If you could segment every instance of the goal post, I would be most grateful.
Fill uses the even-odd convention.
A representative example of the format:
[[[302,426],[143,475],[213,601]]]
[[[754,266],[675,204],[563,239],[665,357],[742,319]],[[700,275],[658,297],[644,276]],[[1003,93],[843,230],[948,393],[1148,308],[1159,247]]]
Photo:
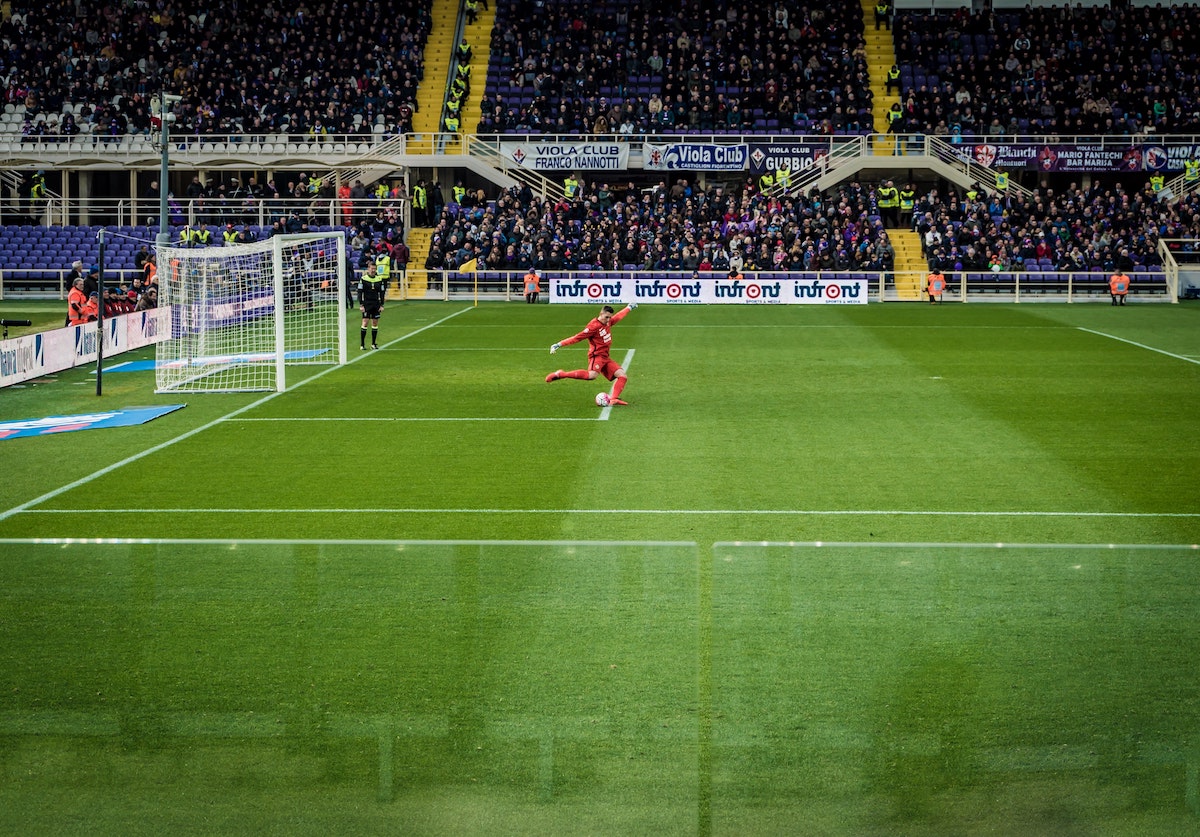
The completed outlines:
[[[275,236],[259,242],[211,248],[161,247],[157,248],[159,307],[170,309],[170,336],[156,345],[156,392],[220,392],[285,390],[287,367],[312,364],[343,364],[347,361],[345,300],[347,293],[345,238],[341,233],[311,233]]]

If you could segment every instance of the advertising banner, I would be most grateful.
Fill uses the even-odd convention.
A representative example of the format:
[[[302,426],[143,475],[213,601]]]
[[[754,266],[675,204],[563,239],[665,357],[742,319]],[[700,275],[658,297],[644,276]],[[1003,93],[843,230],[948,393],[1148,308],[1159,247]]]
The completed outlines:
[[[0,341],[0,387],[32,379],[96,361],[99,348],[99,334],[95,322]],[[163,308],[106,318],[103,322],[105,358],[158,342],[167,338],[168,312]]]
[[[794,174],[812,168],[820,159],[829,153],[828,145],[802,142],[776,142],[774,143],[750,143],[748,147],[750,172],[756,177],[767,171],[776,171],[780,169],[789,169]]]
[[[770,279],[747,278],[739,281],[724,279],[663,279],[648,275],[629,274],[602,278],[550,279],[549,302],[554,303],[625,305],[630,302],[672,304],[764,304],[785,305],[868,304],[869,284],[868,279],[835,277],[815,278],[810,274],[796,274],[795,278],[779,278],[781,274],[772,274]]]
[[[719,145],[696,143],[657,144],[645,143],[643,147],[643,165],[646,170],[683,170],[706,171],[733,170],[740,171],[746,168],[748,156],[748,148],[745,144],[727,145]]]
[[[953,146],[955,154],[961,159],[991,168],[1008,169],[1032,169],[1045,172],[1086,173],[1110,173],[1156,171],[1160,172],[1183,171],[1185,160],[1194,159],[1200,147],[1189,144],[1169,146],[1147,144],[1128,146],[1113,144],[1060,143],[1056,144],[1026,144],[984,143]]]
[[[532,169],[562,171],[585,170],[624,170],[628,168],[630,145],[626,143],[551,141],[535,142],[500,142],[501,153],[522,167]]]

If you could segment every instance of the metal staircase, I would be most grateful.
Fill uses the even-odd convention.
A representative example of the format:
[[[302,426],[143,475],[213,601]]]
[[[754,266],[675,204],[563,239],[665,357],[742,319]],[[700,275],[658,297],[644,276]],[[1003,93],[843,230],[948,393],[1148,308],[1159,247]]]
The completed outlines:
[[[793,177],[788,187],[775,186],[768,194],[775,196],[795,196],[805,194],[814,188],[822,192],[863,171],[896,172],[898,177],[913,168],[925,168],[966,189],[977,183],[993,191],[996,187],[996,171],[957,153],[955,147],[934,136],[908,134],[888,137],[896,140],[891,154],[882,154],[878,135],[852,137],[841,143],[834,144],[829,154],[817,160],[813,167]],[[1028,198],[1033,192],[1010,179],[1007,188],[1008,193]]]

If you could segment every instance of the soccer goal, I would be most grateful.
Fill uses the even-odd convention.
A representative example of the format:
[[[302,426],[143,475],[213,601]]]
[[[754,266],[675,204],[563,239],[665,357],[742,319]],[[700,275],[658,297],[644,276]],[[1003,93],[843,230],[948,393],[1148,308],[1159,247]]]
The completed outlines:
[[[224,392],[286,389],[286,367],[301,364],[342,364],[346,362],[346,328],[343,304],[346,295],[345,238],[337,233],[279,235],[260,242],[214,248],[157,248],[159,306],[170,309],[170,337],[157,344],[156,383],[157,392]]]

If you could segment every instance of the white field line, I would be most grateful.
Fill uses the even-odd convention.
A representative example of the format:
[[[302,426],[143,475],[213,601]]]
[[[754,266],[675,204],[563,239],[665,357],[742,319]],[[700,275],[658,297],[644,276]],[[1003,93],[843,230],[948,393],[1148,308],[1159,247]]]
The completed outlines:
[[[733,547],[794,548],[862,548],[867,547],[941,549],[982,548],[1005,549],[1108,549],[1145,550],[1200,550],[1200,544],[1128,544],[1106,543],[1100,544],[989,542],[980,543],[962,542],[829,542],[822,541],[806,542],[758,542],[732,541],[713,543],[713,549]]]
[[[849,517],[909,517],[1054,518],[1187,519],[1200,518],[1200,513],[1172,512],[1041,511],[935,510],[761,510],[733,509],[558,509],[448,508],[362,508],[166,508],[86,509],[73,507],[69,509],[21,509],[29,514],[132,514],[152,512],[158,514],[414,514],[441,515],[565,515],[569,514],[596,515],[695,516],[783,516],[806,517],[840,516]]]
[[[237,422],[561,422],[594,422],[597,418],[557,417],[262,417],[258,418],[236,417],[227,420]]]
[[[635,352],[635,349],[629,349],[621,365],[627,372]],[[607,421],[613,409],[612,405],[602,408],[598,421]]]
[[[1200,360],[1193,356],[1181,355],[1106,333],[1083,327],[1077,327],[1082,331],[1124,343],[1153,352],[1194,364],[1200,364]]]
[[[405,546],[528,546],[587,547],[696,547],[698,543],[691,541],[675,541],[597,540],[593,541],[500,539],[496,540],[464,539],[441,540],[423,539],[390,540],[376,539],[353,540],[345,539],[217,539],[195,538],[0,538],[0,544],[163,544],[224,545],[234,548],[239,545],[376,545],[393,547],[402,552]]]
[[[0,538],[0,545],[161,545],[217,545],[235,549],[240,546],[261,545],[315,545],[386,546],[403,553],[406,547],[431,546],[493,546],[602,547],[650,547],[697,548],[699,543],[691,541],[606,541],[530,540],[503,539],[499,540],[458,539],[449,540],[415,539],[410,540],[282,539],[124,538]],[[712,543],[711,549],[734,548],[799,548],[970,549],[1115,550],[1167,551],[1185,550],[1200,551],[1200,544],[1091,543],[955,542],[823,542],[780,542],[729,541]]]
[[[335,364],[281,391],[273,392],[251,403],[173,438],[138,452],[50,492],[0,513],[0,521],[82,486],[118,469],[208,430],[262,405],[285,393],[290,392],[341,368]],[[439,325],[473,309],[470,306],[384,344],[384,348],[407,339]],[[372,354],[362,354],[350,357],[346,364],[354,363]]]

